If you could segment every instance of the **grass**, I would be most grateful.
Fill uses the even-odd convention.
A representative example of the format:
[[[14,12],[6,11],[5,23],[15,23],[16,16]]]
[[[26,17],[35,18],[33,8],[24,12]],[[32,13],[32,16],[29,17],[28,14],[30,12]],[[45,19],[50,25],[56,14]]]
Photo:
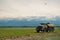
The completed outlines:
[[[44,33],[36,33],[35,28],[0,28],[0,39],[3,38],[7,38],[16,37],[14,38],[18,37],[22,37],[23,35],[23,37],[22,39],[24,40],[23,38],[26,38],[24,39],[31,40],[60,40],[60,28],[56,28],[55,31],[56,32]]]
[[[33,29],[27,29],[19,28],[21,29],[17,28],[12,28],[14,29],[10,28],[1,28],[0,31],[0,38],[5,37],[9,37],[14,36],[12,37],[18,36],[22,36],[28,34],[34,34],[35,30]]]

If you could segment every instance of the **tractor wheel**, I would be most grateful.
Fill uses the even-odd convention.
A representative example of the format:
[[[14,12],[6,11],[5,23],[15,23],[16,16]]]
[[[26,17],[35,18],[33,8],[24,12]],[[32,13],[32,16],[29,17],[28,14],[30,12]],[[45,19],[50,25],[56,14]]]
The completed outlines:
[[[48,32],[54,32],[54,27],[50,27],[48,30],[50,31]]]
[[[37,33],[39,33],[39,30],[37,30]]]
[[[41,25],[40,27],[39,25],[36,29],[36,32],[39,33],[39,31],[43,30],[42,29]]]

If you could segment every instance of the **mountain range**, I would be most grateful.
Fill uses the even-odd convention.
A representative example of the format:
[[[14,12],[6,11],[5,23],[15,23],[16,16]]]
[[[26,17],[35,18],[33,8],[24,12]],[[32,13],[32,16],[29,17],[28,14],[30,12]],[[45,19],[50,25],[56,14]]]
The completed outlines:
[[[0,26],[37,26],[41,24],[39,23],[45,23],[49,22],[55,24],[56,26],[60,26],[60,17],[58,16],[57,16],[53,18],[42,17],[38,17],[32,16],[34,17],[28,17],[16,18],[8,18],[0,19]]]

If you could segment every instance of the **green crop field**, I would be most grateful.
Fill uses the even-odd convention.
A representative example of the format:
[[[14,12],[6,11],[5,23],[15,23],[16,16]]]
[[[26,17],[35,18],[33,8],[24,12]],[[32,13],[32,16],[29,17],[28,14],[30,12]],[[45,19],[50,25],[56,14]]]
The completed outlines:
[[[55,32],[47,32],[49,33],[44,32],[36,33],[36,32],[35,28],[0,28],[0,40],[60,40],[60,27],[56,27],[58,28],[55,28]]]

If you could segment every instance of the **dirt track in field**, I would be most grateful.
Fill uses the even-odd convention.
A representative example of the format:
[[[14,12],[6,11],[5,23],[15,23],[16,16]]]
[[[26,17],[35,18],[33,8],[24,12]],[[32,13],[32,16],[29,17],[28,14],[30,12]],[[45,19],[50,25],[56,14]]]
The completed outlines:
[[[20,37],[20,36],[7,38],[1,38],[0,40],[33,40],[33,38],[37,40],[37,39],[44,38],[48,36],[54,35],[58,35],[56,34],[60,35],[60,31],[59,33],[41,33],[31,34],[27,34],[23,36]]]
[[[0,40],[28,40],[34,38],[40,38],[45,36],[46,34],[45,35],[40,33],[36,33],[38,34],[32,34],[34,35],[28,34],[27,34],[23,36],[20,37],[20,36],[8,38],[1,38]]]

